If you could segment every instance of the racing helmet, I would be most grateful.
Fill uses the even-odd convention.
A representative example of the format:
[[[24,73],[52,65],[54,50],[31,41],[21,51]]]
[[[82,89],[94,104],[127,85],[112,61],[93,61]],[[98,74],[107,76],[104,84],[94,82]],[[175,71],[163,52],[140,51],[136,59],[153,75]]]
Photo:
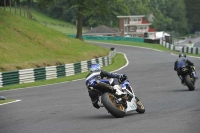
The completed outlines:
[[[89,67],[90,72],[100,71],[101,70],[101,66],[98,64],[91,64],[90,69]]]
[[[180,53],[179,55],[179,59],[181,57],[185,57],[187,56],[183,53]]]

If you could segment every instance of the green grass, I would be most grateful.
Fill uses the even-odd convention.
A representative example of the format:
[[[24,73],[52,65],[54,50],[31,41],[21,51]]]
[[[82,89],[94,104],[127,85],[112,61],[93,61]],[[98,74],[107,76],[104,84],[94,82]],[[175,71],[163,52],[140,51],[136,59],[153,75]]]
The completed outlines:
[[[36,68],[40,67],[58,65],[78,62],[104,56],[107,56],[110,50],[102,47],[72,38],[71,38],[60,32],[49,28],[37,22],[24,17],[7,12],[0,9],[0,17],[1,15],[0,22],[0,54],[1,52],[0,61],[0,70],[1,72],[17,70],[29,68]]]
[[[45,14],[33,9],[30,10],[30,11],[34,19],[39,23],[55,30],[65,34],[76,34],[77,30],[76,25],[72,23],[67,22],[60,20],[52,18],[46,15]],[[15,13],[15,8],[12,7],[10,11],[10,7],[6,7],[6,11],[9,12],[11,12],[13,14],[20,15],[24,17],[27,17],[27,9],[21,8],[21,14],[20,12],[20,8],[16,8],[16,12]],[[83,32],[86,32],[87,30],[87,29],[83,27]],[[1,9],[5,9],[3,8],[1,7]]]
[[[0,100],[0,105],[6,103],[16,101],[12,99],[7,99],[5,100]]]
[[[46,25],[48,27],[58,31],[65,34],[76,34],[77,30],[76,25],[68,22],[64,22],[64,21],[51,18],[42,13],[35,10],[30,11],[32,12],[32,14],[36,20],[37,21],[44,25]],[[82,28],[83,32],[87,31],[84,27],[83,30]]]
[[[46,80],[39,81],[31,83],[17,84],[15,85],[5,86],[1,88],[0,87],[0,91],[4,90],[8,90],[22,88],[30,87],[34,86],[38,86],[50,84],[59,83],[69,81],[85,78],[87,76],[88,72],[84,72],[86,73],[81,73],[76,75],[64,77],[54,79]],[[112,60],[112,64],[108,66],[102,68],[103,70],[112,71],[116,70],[125,65],[126,63],[126,61],[123,54],[119,53],[117,53],[115,57]]]
[[[110,41],[104,40],[106,41],[102,40],[95,40],[97,41],[93,40],[95,42],[103,42],[107,43],[118,44],[132,46],[137,46],[147,48],[152,48],[153,49],[165,51],[172,52],[172,50],[168,49],[163,46],[159,44],[145,43],[136,42],[126,41]]]

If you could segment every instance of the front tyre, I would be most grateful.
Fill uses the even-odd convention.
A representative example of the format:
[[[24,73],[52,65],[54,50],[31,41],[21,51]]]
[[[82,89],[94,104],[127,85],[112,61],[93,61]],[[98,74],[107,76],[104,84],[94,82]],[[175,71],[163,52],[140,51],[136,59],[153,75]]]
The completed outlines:
[[[103,94],[101,98],[102,102],[104,106],[110,113],[111,114],[115,117],[117,118],[121,118],[125,116],[125,107],[121,104],[116,103],[116,97],[112,94],[108,92],[107,92]]]
[[[194,91],[195,87],[191,80],[189,75],[185,75],[184,78],[186,84],[189,90],[190,91]]]
[[[135,96],[137,107],[136,111],[141,114],[145,112],[145,108],[142,102],[136,97]]]

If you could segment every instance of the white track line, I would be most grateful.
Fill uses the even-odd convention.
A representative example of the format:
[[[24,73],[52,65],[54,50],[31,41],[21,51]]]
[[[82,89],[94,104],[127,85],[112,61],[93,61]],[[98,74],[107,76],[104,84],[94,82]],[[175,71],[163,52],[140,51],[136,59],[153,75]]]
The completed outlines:
[[[117,52],[120,53],[122,53],[124,55],[125,58],[127,63],[126,64],[126,65],[114,71],[111,72],[114,72],[118,71],[126,67],[127,65],[128,67],[129,62],[127,58],[126,54],[125,54],[121,52]]]

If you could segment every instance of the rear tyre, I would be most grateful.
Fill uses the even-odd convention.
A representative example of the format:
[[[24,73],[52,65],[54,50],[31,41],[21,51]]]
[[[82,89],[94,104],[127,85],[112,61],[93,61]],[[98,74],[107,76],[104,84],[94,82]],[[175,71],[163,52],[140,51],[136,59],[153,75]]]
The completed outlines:
[[[136,97],[135,96],[137,107],[136,111],[141,114],[145,112],[145,108],[142,102]]]
[[[189,75],[185,75],[187,76],[184,76],[184,79],[187,86],[189,90],[190,91],[194,91],[195,87],[191,80]]]
[[[121,118],[125,116],[125,107],[121,104],[117,104],[115,100],[115,96],[112,94],[108,92],[107,92],[103,94],[101,98],[102,102],[104,106],[110,114],[111,114],[115,117],[117,118]]]

